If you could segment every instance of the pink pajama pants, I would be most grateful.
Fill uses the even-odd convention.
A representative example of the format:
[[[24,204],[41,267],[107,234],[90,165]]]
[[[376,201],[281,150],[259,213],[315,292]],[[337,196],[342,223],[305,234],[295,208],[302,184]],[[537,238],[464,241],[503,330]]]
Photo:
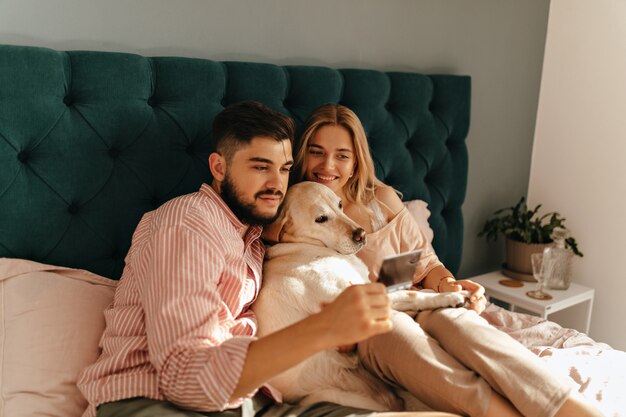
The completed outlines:
[[[477,417],[483,417],[486,412],[492,391],[496,391],[509,400],[526,417],[552,417],[568,397],[571,389],[564,380],[545,369],[540,359],[518,342],[489,324],[475,312],[462,308],[449,308],[420,312],[416,321],[404,313],[393,312],[394,328],[391,332],[368,339],[358,345],[358,352],[364,366],[384,381],[404,388],[433,409]]]

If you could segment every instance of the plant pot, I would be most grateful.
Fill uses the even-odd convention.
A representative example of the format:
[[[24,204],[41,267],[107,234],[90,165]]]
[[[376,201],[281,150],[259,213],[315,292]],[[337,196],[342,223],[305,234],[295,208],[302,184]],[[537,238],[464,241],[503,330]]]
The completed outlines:
[[[553,243],[537,244],[529,244],[512,240],[507,238],[505,247],[506,251],[506,262],[503,268],[503,272],[507,275],[520,280],[527,281],[536,282],[532,275],[531,254],[534,253],[542,253],[545,248],[553,246]]]

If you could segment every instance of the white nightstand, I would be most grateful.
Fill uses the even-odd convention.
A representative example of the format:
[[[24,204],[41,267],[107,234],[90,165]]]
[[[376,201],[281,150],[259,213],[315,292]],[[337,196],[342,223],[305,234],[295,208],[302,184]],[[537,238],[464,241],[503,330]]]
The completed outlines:
[[[566,290],[557,290],[545,289],[554,298],[550,300],[538,300],[527,296],[525,292],[535,289],[537,284],[533,282],[523,282],[523,287],[510,287],[502,285],[498,281],[508,278],[499,271],[489,273],[469,278],[471,280],[480,284],[485,288],[486,294],[489,298],[503,301],[511,305],[511,312],[519,308],[527,312],[536,314],[543,318],[547,319],[549,315],[581,304],[585,309],[576,326],[564,326],[573,327],[588,334],[590,325],[594,293],[594,289],[574,283]],[[580,321],[584,322],[582,327]]]

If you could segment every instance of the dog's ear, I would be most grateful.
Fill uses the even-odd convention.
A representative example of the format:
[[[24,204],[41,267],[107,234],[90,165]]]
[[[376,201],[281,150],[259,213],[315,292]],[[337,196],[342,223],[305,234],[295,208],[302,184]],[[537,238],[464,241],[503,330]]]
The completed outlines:
[[[284,233],[284,229],[287,222],[288,216],[286,215],[286,211],[284,207],[279,216],[272,224],[265,226],[261,235],[262,239],[271,244],[280,242],[282,237]]]

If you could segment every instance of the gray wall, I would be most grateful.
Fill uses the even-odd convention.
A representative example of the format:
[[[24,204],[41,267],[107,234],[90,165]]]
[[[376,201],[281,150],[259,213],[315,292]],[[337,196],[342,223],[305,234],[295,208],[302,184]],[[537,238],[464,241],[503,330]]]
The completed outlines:
[[[440,73],[467,74],[473,76],[473,94],[471,128],[468,140],[470,163],[468,191],[464,212],[466,221],[463,262],[459,276],[465,277],[499,267],[502,257],[502,241],[490,246],[475,236],[488,215],[498,208],[512,204],[527,190],[531,152],[548,15],[549,0],[387,0],[383,1],[369,0],[109,0],[0,0],[0,43],[35,45],[55,48],[123,51],[149,55],[168,55],[202,57],[218,60],[242,60],[283,64],[302,64]]]

